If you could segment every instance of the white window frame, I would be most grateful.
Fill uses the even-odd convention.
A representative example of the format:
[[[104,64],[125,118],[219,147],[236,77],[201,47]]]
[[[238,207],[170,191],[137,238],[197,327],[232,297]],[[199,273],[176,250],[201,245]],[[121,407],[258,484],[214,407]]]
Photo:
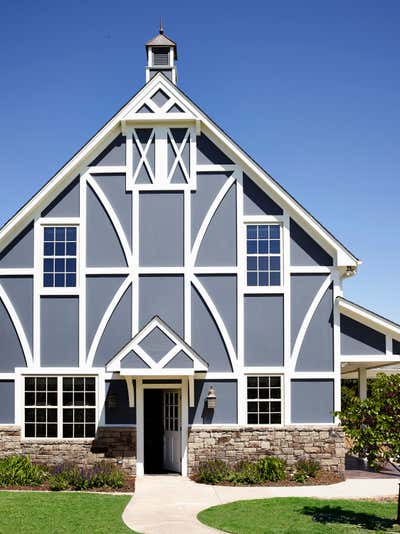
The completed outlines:
[[[94,423],[95,427],[95,435],[99,425],[99,376],[86,371],[85,373],[69,373],[60,375],[56,375],[48,373],[21,374],[21,409],[22,413],[21,418],[21,437],[23,440],[36,442],[41,441],[83,441],[87,442],[88,440],[92,441],[96,437],[63,437],[62,432],[63,434],[63,378],[95,378],[95,406],[91,407],[95,409],[95,419]],[[57,378],[57,406],[52,407],[57,409],[57,437],[26,437],[25,432],[25,378]],[[71,409],[75,408],[73,405]]]
[[[269,427],[280,427],[284,426],[285,416],[285,376],[281,373],[252,373],[245,375],[246,401],[246,426]],[[261,399],[261,401],[272,402],[277,401],[281,403],[281,409],[280,413],[281,417],[281,423],[248,423],[248,407],[247,403],[252,401],[259,402],[260,400],[259,398],[255,399],[248,399],[248,378],[251,377],[276,377],[280,378],[280,386],[281,394],[279,399]]]
[[[272,293],[276,293],[283,294],[285,287],[285,277],[288,267],[285,262],[286,261],[285,248],[285,216],[243,216],[242,233],[242,241],[244,249],[241,253],[243,259],[244,275],[244,290],[245,294]],[[280,251],[279,255],[280,259],[280,284],[275,286],[265,285],[267,286],[252,286],[247,284],[247,230],[247,226],[251,225],[277,225],[280,229]],[[259,254],[254,254],[257,258]],[[269,254],[264,254],[269,257]]]
[[[35,273],[39,280],[37,286],[41,295],[79,295],[80,291],[80,242],[81,238],[80,233],[80,218],[41,218],[38,222],[35,235],[35,245],[37,258],[36,261]],[[77,232],[76,247],[76,283],[75,287],[47,287],[43,285],[44,265],[44,229],[47,227],[75,227]]]

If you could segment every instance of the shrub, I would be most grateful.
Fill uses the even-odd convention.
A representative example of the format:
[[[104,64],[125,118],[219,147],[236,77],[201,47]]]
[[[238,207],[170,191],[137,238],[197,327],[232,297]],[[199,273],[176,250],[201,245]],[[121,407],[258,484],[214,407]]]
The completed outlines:
[[[321,468],[319,462],[314,460],[299,460],[296,464],[296,473],[305,475],[308,479],[310,477],[314,479],[318,472]]]
[[[271,456],[267,456],[260,459],[257,463],[257,467],[259,471],[261,480],[274,482],[286,479],[286,462],[279,458]]]
[[[42,466],[32,464],[29,456],[15,455],[0,460],[0,486],[36,486],[41,484],[50,476],[46,468]]]
[[[229,477],[229,481],[233,483],[242,484],[259,484],[263,482],[257,463],[253,462],[249,462],[243,461],[236,464],[235,469],[231,471]]]
[[[293,474],[293,479],[298,483],[304,483],[307,481],[309,477],[304,473],[299,471],[295,471]]]
[[[96,488],[110,488],[117,489],[123,487],[125,480],[125,475],[117,466],[102,462],[90,468],[82,469],[75,466],[61,466],[56,469],[49,483],[50,489],[57,491],[71,489],[79,491]]]
[[[230,469],[224,461],[220,460],[211,460],[206,462],[202,462],[199,466],[198,470],[196,474],[196,480],[201,483],[212,484],[217,484],[224,481],[228,480],[230,473]]]

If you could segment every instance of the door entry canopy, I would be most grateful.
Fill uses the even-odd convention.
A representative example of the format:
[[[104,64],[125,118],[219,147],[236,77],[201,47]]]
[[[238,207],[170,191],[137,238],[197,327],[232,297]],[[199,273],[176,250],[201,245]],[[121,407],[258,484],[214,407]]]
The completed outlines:
[[[177,334],[159,317],[155,316],[152,320],[143,327],[106,365],[106,372],[119,372],[125,376],[193,376],[195,372],[206,372],[209,364],[203,359]]]

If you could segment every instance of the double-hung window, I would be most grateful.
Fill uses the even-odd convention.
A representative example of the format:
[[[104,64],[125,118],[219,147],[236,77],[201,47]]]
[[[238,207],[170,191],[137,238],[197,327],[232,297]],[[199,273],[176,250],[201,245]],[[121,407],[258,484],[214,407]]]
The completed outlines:
[[[24,378],[25,393],[24,402],[24,434],[26,438],[91,438],[95,436],[96,426],[96,378],[92,376],[72,376],[65,377],[33,376]]]
[[[248,424],[281,424],[282,420],[282,380],[281,376],[272,375],[274,376],[247,376],[247,420]]]
[[[77,286],[77,258],[78,230],[77,226],[43,226],[43,288],[73,288]]]
[[[247,279],[247,286],[280,286],[282,277],[281,258],[281,224],[250,224],[246,225]]]

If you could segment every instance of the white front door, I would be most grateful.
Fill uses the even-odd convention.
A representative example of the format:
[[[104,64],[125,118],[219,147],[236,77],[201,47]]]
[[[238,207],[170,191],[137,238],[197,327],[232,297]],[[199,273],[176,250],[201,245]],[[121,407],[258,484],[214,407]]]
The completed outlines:
[[[174,390],[167,390],[163,392],[163,414],[164,434],[163,457],[163,465],[164,469],[175,472],[181,472],[181,405],[180,401],[181,395],[180,391]]]

